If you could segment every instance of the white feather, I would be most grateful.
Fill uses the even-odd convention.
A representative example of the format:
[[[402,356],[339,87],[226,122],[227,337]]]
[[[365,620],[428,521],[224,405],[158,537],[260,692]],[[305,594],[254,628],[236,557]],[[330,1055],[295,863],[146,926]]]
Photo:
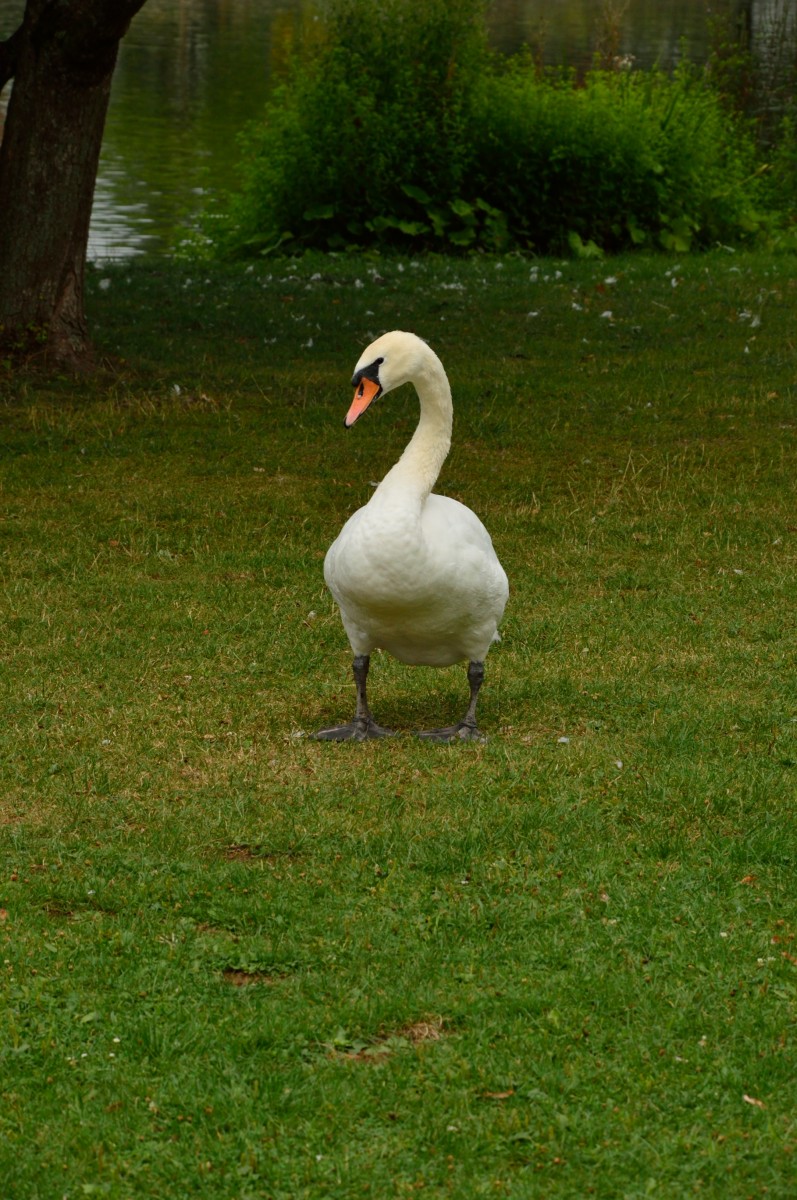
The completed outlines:
[[[508,582],[484,525],[472,511],[454,499],[430,493],[450,447],[452,420],[451,391],[439,357],[415,334],[396,331],[381,336],[361,355],[356,371],[379,362],[378,377],[383,394],[409,381],[417,388],[421,411],[418,427],[403,455],[379,485],[369,503],[352,514],[326,555],[324,576],[340,610],[354,655],[368,655],[379,646],[407,664],[445,666],[464,659],[481,663],[495,639],[508,596]]]

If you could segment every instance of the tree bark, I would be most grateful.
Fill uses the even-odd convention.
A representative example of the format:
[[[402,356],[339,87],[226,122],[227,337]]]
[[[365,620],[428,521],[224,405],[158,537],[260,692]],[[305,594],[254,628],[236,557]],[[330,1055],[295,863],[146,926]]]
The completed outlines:
[[[8,41],[0,45],[0,88],[12,75],[14,79],[0,152],[0,342],[7,351],[29,352],[35,347],[59,363],[81,366],[92,356],[84,305],[84,278],[90,216],[105,119],[119,42],[145,0],[27,0],[22,25]]]

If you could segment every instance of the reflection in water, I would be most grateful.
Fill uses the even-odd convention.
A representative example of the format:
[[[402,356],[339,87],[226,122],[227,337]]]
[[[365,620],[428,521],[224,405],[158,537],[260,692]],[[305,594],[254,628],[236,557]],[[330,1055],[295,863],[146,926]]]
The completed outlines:
[[[302,0],[147,0],[122,44],[114,80],[99,175],[109,185],[96,199],[92,219],[90,256],[148,253],[171,246],[209,195],[220,195],[236,186],[237,135],[262,109],[272,80],[280,74],[286,50],[300,30]],[[134,236],[120,245],[112,231],[126,224]],[[125,207],[121,213],[117,198],[124,195]]]
[[[96,184],[89,239],[88,256],[93,260],[130,257],[146,253],[151,243],[157,243],[158,237],[152,233],[153,221],[145,194],[137,201],[121,201],[119,197],[135,195],[135,181],[131,180],[126,164],[105,152]]]
[[[311,27],[315,16],[309,0],[147,0],[121,45],[114,81],[92,215],[89,256],[93,259],[139,255],[168,249],[209,195],[220,195],[236,186],[237,133],[262,110],[271,83],[282,78],[290,52]],[[706,8],[699,0],[631,0],[613,7],[625,10],[618,30],[600,17],[612,8],[604,0],[493,0],[490,6],[490,36],[497,49],[512,52],[525,42],[540,47],[545,62],[584,67],[601,43],[635,59],[640,66],[673,66],[685,52],[695,61],[703,61],[707,53]],[[789,7],[788,0],[731,0],[746,17],[754,40]],[[0,0],[0,40],[18,25],[26,0]],[[791,43],[797,35],[791,20]]]

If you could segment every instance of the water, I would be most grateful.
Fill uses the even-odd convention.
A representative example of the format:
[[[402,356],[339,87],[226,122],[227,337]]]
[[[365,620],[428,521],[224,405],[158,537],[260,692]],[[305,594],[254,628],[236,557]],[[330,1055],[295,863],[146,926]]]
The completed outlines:
[[[219,194],[236,186],[237,132],[261,111],[271,83],[283,73],[288,53],[314,20],[311,3],[300,0],[147,0],[121,44],[103,145],[90,232],[89,258],[97,260],[163,252],[171,247],[210,193]],[[509,52],[525,42],[542,42],[546,61],[581,66],[591,61],[606,0],[493,0],[490,19],[491,40],[498,49]],[[703,61],[709,48],[705,8],[700,0],[617,0],[615,8],[625,7],[617,49],[621,55],[632,55],[640,66],[671,66],[686,52],[693,61]],[[752,0],[740,6],[749,11],[754,38],[779,13],[784,0]],[[17,26],[25,0],[0,0],[0,39]]]

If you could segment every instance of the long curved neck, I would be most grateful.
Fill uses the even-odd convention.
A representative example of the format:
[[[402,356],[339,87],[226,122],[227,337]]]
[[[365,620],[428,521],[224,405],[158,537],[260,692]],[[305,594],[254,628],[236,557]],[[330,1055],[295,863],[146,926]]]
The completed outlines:
[[[399,460],[383,479],[375,494],[387,495],[397,488],[405,495],[412,494],[422,504],[432,490],[450,448],[453,418],[451,391],[445,372],[436,356],[430,356],[430,360],[413,380],[420,402],[420,419],[414,434]]]

